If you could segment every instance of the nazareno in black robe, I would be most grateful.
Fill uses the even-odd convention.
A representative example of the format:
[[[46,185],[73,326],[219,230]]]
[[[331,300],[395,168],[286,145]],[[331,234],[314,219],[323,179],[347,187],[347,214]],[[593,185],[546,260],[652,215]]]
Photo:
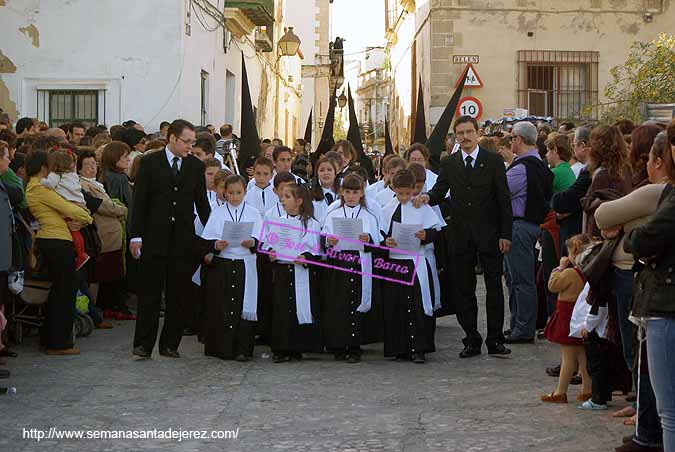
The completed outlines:
[[[214,253],[211,264],[205,264],[202,273],[206,277],[202,282],[205,295],[203,329],[205,355],[228,359],[243,355],[249,357],[253,356],[255,330],[257,322],[243,319],[244,299],[246,284],[257,284],[257,280],[247,281],[244,258],[255,260],[255,254],[258,244],[258,237],[251,237],[255,243],[249,250],[241,249],[243,256],[219,257],[213,247],[215,242],[212,238],[220,234],[213,232],[222,230],[222,220],[227,222],[222,209],[212,213],[203,233],[208,239],[200,238],[200,254]],[[239,217],[230,215],[234,221],[254,221],[253,235],[258,235],[256,228],[260,226],[260,214],[251,206],[244,203],[240,205],[243,210]]]
[[[350,262],[342,258],[328,256],[326,263],[334,267],[338,267],[345,270],[324,268],[324,281],[325,287],[322,306],[322,326],[325,347],[332,352],[344,351],[359,352],[361,344],[367,343],[366,338],[372,341],[372,336],[367,338],[363,336],[363,324],[370,312],[362,313],[357,310],[362,302],[362,287],[361,264],[355,259],[361,256],[358,251],[338,251],[339,254],[352,256],[356,261]],[[341,212],[355,213],[351,218],[362,218],[365,231],[372,240],[378,240],[379,233],[377,225],[377,218],[365,207],[351,208],[345,205],[328,213],[325,219],[324,232],[331,236],[332,226],[329,222],[335,213],[339,217]],[[371,310],[380,296],[378,280],[371,277]],[[366,245],[364,249],[365,258],[372,260],[372,250],[377,249]],[[324,249],[328,249],[323,239]]]
[[[310,263],[301,265],[284,262],[277,260],[272,264],[274,293],[273,297],[272,314],[273,322],[271,330],[270,346],[273,353],[285,355],[295,353],[314,352],[319,353],[323,351],[320,321],[319,296],[318,287],[319,283],[317,267]],[[312,323],[306,324],[299,324],[297,313],[295,283],[296,285],[295,273],[298,268],[307,269],[309,274],[309,286],[308,293],[312,318]],[[316,220],[311,219],[305,229],[317,232],[315,236],[317,248],[319,243],[318,234],[320,227]],[[300,254],[310,261],[319,259],[317,255],[308,250]],[[313,237],[312,233],[307,232],[307,237]],[[299,219],[297,225],[301,225]]]
[[[429,353],[435,351],[434,337],[435,333],[435,317],[425,315],[422,300],[422,294],[418,277],[416,275],[412,286],[384,280],[383,287],[384,343],[384,357],[394,357],[416,353]],[[383,237],[390,237],[392,233],[393,222],[401,222],[401,205],[394,212],[388,225],[384,225],[387,229],[383,233]],[[415,269],[414,261],[409,260],[385,258],[387,262],[404,265],[408,268],[408,274],[412,274]],[[422,244],[430,243],[437,237],[438,233],[433,227],[426,230],[426,239]],[[379,269],[381,275],[394,279],[401,279],[401,274],[392,270]],[[424,265],[431,281],[431,269],[423,255],[418,265]],[[430,284],[431,296],[433,301],[433,284]],[[382,240],[382,246],[386,245]]]

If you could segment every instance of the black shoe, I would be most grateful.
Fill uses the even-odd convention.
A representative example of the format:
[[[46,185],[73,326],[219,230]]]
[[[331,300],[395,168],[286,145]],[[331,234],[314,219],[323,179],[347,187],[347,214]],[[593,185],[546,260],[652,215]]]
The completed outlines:
[[[151,356],[151,352],[147,351],[141,346],[135,346],[133,350],[133,355],[137,356],[144,359],[149,359]]]
[[[471,345],[467,345],[462,352],[459,353],[460,358],[467,358],[479,355],[483,352],[481,352],[481,347],[479,346]]]
[[[4,369],[0,369],[0,379],[4,379],[9,378],[10,374],[10,371]]]
[[[534,337],[521,337],[509,335],[505,337],[505,339],[504,343],[509,344],[529,344],[534,343]]]
[[[488,347],[488,355],[503,356],[509,355],[511,354],[511,350],[507,348],[502,344],[498,344],[493,347]]]
[[[573,385],[580,385],[582,384],[582,380],[580,375],[579,374],[575,374],[570,381],[570,384]]]
[[[177,350],[167,348],[165,349],[160,349],[159,354],[162,356],[172,358],[180,358],[180,356]]]
[[[241,362],[248,362],[250,359],[246,355],[240,354],[235,357],[235,359],[236,361]]]
[[[183,331],[183,336],[192,336],[197,335],[197,331],[191,328],[185,328]]]
[[[348,354],[346,358],[346,361],[349,363],[357,363],[361,361],[361,358],[359,354]]]
[[[290,355],[280,354],[274,354],[273,357],[273,362],[276,363],[281,363],[290,361]]]
[[[424,353],[419,352],[413,354],[413,362],[421,364],[426,362]]]
[[[561,368],[560,364],[559,366],[546,368],[546,374],[552,377],[559,377]]]
[[[18,357],[18,354],[7,347],[6,347],[0,350],[0,357],[7,357],[14,358]]]

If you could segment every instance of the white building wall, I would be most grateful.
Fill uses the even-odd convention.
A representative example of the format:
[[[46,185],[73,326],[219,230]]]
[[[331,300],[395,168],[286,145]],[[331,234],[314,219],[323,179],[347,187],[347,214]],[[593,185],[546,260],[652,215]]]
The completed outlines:
[[[201,70],[208,73],[207,123],[212,123],[217,128],[225,122],[227,105],[234,106],[234,131],[240,131],[241,81],[241,54],[245,54],[253,105],[259,106],[258,123],[260,137],[271,137],[273,133],[274,111],[274,90],[273,55],[255,51],[253,35],[229,41],[229,51],[223,52],[223,30],[214,19],[199,10],[203,25],[198,20],[194,11],[187,17],[189,0],[97,0],[95,7],[80,1],[52,0],[14,0],[0,8],[0,27],[3,31],[0,50],[16,69],[14,73],[0,73],[0,102],[3,102],[3,88],[7,88],[9,100],[4,102],[4,106],[16,120],[9,107],[15,106],[17,117],[30,116],[48,120],[48,105],[37,89],[99,89],[99,122],[111,125],[132,119],[144,125],[147,131],[157,131],[160,122],[181,117],[197,124],[201,124]],[[226,98],[226,70],[235,75],[234,102]],[[297,97],[284,104],[282,96],[280,108],[282,118],[284,108],[290,109],[298,117],[300,107]],[[18,29],[33,24],[38,34],[39,43]],[[281,64],[296,73],[299,80],[299,62]],[[224,0],[211,0],[212,4],[222,10]],[[185,33],[187,21],[190,25],[190,37]],[[280,121],[279,127],[282,133],[284,124]]]
[[[305,58],[300,62],[304,65],[313,65],[317,64],[316,54],[320,53],[318,48],[315,43],[316,39],[315,28],[316,26],[315,17],[317,5],[315,0],[294,0],[286,4],[285,19],[286,25],[294,28],[294,33],[300,38],[301,42],[300,50]],[[309,77],[305,77],[301,79],[301,87],[303,94],[300,115],[300,125],[299,137],[303,137],[309,116],[314,104],[314,95],[313,97],[315,83],[314,79]]]

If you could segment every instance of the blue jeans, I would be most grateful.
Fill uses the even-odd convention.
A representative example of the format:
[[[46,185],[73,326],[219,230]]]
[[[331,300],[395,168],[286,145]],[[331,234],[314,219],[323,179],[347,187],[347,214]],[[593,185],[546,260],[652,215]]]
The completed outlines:
[[[611,274],[611,284],[617,304],[618,323],[622,342],[623,353],[628,369],[632,371],[634,355],[633,346],[635,328],[633,323],[629,319],[632,306],[633,290],[633,274],[632,270],[623,270],[613,266]]]
[[[675,318],[652,320],[647,321],[647,347],[650,378],[656,398],[658,413],[661,418],[663,433],[663,444],[665,452],[675,452],[675,361],[673,357],[675,353]]]
[[[662,433],[659,418],[657,413],[656,400],[651,383],[649,375],[645,374],[639,375],[639,398],[637,406],[638,410],[636,432],[634,436],[634,442],[640,445],[648,447],[660,447],[662,443]],[[648,357],[643,354],[641,359],[646,360]]]
[[[535,335],[538,303],[535,279],[535,271],[536,255],[535,244],[540,234],[540,229],[539,225],[518,219],[513,222],[512,242],[510,250],[506,257],[510,283],[509,290],[509,303],[511,311],[511,336],[516,337],[533,338]]]

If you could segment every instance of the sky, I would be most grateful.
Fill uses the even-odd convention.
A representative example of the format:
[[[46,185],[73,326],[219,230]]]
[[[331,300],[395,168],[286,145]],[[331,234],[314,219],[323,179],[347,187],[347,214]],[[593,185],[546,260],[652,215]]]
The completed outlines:
[[[336,35],[346,39],[344,43],[345,59],[355,59],[359,56],[348,54],[362,51],[368,46],[381,46],[385,44],[384,33],[384,0],[334,0],[332,5],[331,42]]]

